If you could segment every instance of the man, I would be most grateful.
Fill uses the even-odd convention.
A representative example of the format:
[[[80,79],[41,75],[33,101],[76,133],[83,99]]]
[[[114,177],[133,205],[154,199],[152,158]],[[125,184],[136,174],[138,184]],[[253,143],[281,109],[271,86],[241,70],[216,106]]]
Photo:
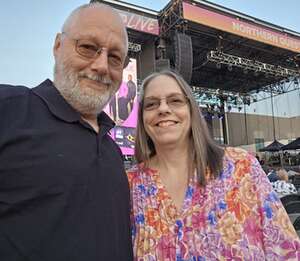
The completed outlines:
[[[120,150],[108,135],[109,131],[114,125],[107,115],[101,111],[121,85],[122,73],[128,45],[126,30],[118,13],[110,7],[97,3],[82,6],[73,11],[64,24],[61,32],[57,35],[54,46],[55,67],[54,74],[54,82],[47,80],[31,90],[25,87],[0,86],[0,112],[1,116],[0,135],[0,261],[81,261],[132,260],[129,211],[129,195],[127,179],[125,175]]]
[[[119,125],[123,123],[128,117],[129,113],[128,112],[127,104],[128,106],[128,101],[127,97],[128,89],[126,82],[122,82],[122,83],[118,92],[118,100],[117,98],[118,104],[117,109],[119,121]]]
[[[127,98],[129,102],[129,112],[130,114],[133,108],[134,101],[136,94],[136,85],[133,81],[132,79],[132,75],[130,73],[128,76],[128,83],[127,81],[128,91]]]

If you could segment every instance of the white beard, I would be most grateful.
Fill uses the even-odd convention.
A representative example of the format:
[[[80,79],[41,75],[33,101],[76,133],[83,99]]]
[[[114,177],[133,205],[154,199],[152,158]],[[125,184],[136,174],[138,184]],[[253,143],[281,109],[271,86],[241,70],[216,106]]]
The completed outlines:
[[[63,62],[55,64],[54,73],[54,82],[55,86],[68,103],[76,110],[82,115],[98,115],[103,109],[117,90],[119,86],[106,77],[104,77],[97,75],[90,75],[84,72],[84,71],[77,73],[67,68]],[[103,91],[99,95],[99,91],[88,87],[86,88],[80,86],[79,77],[85,77],[102,83],[107,85],[107,90]]]

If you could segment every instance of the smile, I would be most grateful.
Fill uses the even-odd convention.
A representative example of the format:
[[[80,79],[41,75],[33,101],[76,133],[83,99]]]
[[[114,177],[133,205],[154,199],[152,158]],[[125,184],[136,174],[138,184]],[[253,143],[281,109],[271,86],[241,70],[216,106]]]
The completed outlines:
[[[173,121],[161,121],[157,123],[156,126],[160,127],[164,127],[173,126],[177,124],[179,122]]]
[[[86,80],[91,83],[93,84],[91,85],[97,85],[97,88],[104,88],[104,86],[106,90],[109,86],[110,85],[102,81],[92,79],[88,77],[82,77],[82,79]]]

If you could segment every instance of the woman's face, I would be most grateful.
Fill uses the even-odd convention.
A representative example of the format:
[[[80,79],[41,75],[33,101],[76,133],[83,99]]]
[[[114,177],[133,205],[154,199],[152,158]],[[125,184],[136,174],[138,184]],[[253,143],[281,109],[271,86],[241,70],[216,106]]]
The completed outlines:
[[[176,80],[166,75],[162,75],[155,78],[147,85],[144,98],[143,115],[143,122],[147,133],[152,140],[156,148],[166,146],[185,146],[188,144],[191,126],[191,120],[189,104],[187,97],[183,93]]]

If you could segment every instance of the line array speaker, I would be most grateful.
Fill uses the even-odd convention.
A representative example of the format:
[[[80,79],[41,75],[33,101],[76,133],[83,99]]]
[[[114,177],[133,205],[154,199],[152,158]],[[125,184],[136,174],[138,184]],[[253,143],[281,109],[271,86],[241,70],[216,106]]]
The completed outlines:
[[[181,33],[175,33],[174,38],[175,63],[175,70],[189,83],[190,83],[192,78],[193,58],[192,42],[191,37],[185,34]]]
[[[157,61],[156,59],[155,66],[155,71],[158,72],[166,70],[170,70],[170,60],[168,59],[158,59]]]

